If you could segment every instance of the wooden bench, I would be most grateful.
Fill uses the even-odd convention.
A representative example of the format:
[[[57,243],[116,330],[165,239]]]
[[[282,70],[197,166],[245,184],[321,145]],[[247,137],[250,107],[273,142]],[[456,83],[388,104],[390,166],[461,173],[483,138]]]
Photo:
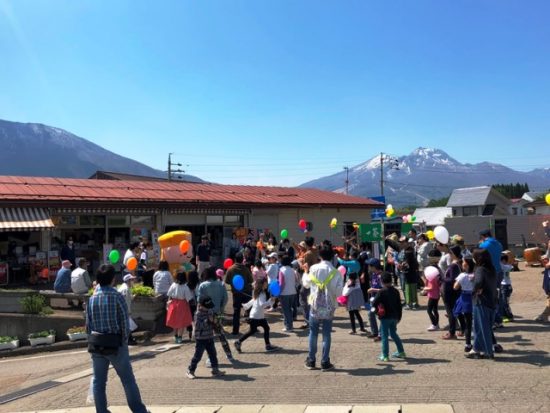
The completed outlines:
[[[53,308],[67,308],[74,307],[74,302],[76,301],[79,303],[85,303],[89,297],[88,293],[83,294],[79,294],[71,292],[67,293],[60,293],[53,290],[40,290],[39,294],[46,298],[47,305]]]

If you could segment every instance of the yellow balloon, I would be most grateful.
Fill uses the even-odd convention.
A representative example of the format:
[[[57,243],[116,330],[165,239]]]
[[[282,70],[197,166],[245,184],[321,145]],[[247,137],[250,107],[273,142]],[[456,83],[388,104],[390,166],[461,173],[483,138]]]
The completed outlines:
[[[548,205],[550,205],[550,193],[548,193],[547,195],[546,193],[545,200]]]
[[[427,237],[428,235],[429,240],[433,240],[435,236],[434,232],[431,230],[430,230],[426,232]]]
[[[330,227],[333,228],[335,228],[337,225],[337,219],[335,218],[333,218],[330,223]]]

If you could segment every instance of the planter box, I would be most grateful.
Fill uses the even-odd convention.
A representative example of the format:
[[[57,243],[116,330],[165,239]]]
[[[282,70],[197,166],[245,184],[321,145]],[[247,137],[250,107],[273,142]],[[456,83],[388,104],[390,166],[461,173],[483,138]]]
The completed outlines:
[[[70,341],[87,340],[87,333],[83,332],[79,333],[67,333],[67,337],[68,336]]]
[[[0,343],[0,350],[8,350],[15,349],[19,347],[19,340],[13,340],[13,341],[5,343]]]
[[[134,320],[154,321],[163,315],[165,310],[166,300],[162,296],[150,297],[137,296],[133,299],[132,304],[131,315]]]
[[[29,338],[30,345],[34,347],[35,346],[45,344],[53,344],[55,341],[55,335],[49,335],[51,336],[34,338]]]
[[[21,299],[30,295],[36,294],[36,291],[30,290],[6,290],[2,289],[0,292],[0,313],[23,313],[23,307],[21,303]]]

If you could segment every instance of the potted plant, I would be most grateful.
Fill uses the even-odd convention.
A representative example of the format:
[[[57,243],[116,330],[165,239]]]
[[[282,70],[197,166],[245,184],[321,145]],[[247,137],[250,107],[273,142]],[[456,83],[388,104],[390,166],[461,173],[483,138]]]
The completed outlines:
[[[0,336],[0,350],[14,349],[19,347],[19,341],[17,337],[7,336]]]
[[[55,337],[56,333],[55,330],[46,330],[42,331],[29,334],[28,337],[31,346],[34,346],[42,344],[53,344],[55,341]]]
[[[70,341],[85,340],[87,340],[87,335],[85,326],[80,326],[76,327],[73,327],[68,329],[66,333],[69,338]]]

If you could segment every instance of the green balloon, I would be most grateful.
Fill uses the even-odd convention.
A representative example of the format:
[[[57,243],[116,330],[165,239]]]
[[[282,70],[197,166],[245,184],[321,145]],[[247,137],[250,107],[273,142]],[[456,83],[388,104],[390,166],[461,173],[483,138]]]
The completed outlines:
[[[120,254],[118,250],[112,250],[109,254],[109,260],[113,265],[117,263],[118,262],[120,258]]]
[[[288,238],[288,231],[285,229],[283,229],[280,234],[282,239],[284,239]]]
[[[416,220],[416,216],[412,216],[411,219],[412,222],[415,222]]]

